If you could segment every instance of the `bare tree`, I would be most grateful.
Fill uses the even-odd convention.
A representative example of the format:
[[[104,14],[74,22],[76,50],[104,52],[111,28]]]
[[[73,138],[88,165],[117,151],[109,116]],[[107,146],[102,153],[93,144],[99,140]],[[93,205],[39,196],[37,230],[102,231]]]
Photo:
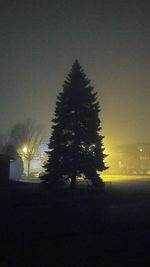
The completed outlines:
[[[31,161],[38,152],[39,145],[40,145],[43,139],[42,137],[43,135],[43,125],[39,124],[34,120],[29,119],[22,123],[16,123],[12,128],[10,132],[10,138],[9,142],[14,145],[14,146],[19,154],[22,158],[27,160],[27,174],[29,177],[30,171],[30,163]]]
[[[8,140],[7,141],[6,135],[5,135],[1,133],[0,134],[0,153],[3,153],[3,148],[6,144]]]

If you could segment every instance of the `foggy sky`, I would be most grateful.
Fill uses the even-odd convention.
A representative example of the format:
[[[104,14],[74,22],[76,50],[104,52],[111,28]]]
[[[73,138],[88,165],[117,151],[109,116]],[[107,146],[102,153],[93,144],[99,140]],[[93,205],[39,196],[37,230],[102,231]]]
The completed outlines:
[[[65,0],[61,1],[15,0],[0,0],[0,124],[1,128],[0,132],[6,132],[14,123],[19,122],[28,118],[35,118],[41,123],[45,124],[45,136],[47,141],[50,134],[51,122],[54,112],[56,97],[62,88],[63,81],[70,70],[71,66],[76,58],[79,60],[92,84],[98,93],[101,107],[102,133],[105,137],[105,142],[109,146],[128,143],[146,142],[150,142],[150,77],[149,73],[150,67],[150,8],[149,1],[97,0],[77,1]]]

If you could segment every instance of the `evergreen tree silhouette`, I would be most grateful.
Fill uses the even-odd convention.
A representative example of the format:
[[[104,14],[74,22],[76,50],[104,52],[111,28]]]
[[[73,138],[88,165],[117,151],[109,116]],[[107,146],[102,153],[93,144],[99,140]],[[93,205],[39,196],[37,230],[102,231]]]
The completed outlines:
[[[55,118],[51,121],[53,122],[52,131],[48,146],[49,149],[48,154],[48,162],[45,164],[46,174],[44,178],[47,182],[54,184],[61,182],[63,182],[68,179],[71,181],[71,187],[74,188],[78,177],[83,177],[84,179],[88,179],[95,185],[101,185],[102,181],[97,172],[98,171],[102,171],[106,169],[104,162],[105,157],[103,143],[103,136],[100,135],[101,125],[98,115],[100,111],[99,103],[97,100],[97,93],[94,92],[94,88],[90,84],[90,80],[88,80],[79,62],[76,60],[73,65],[71,70],[63,84],[63,91],[59,93],[56,103]]]

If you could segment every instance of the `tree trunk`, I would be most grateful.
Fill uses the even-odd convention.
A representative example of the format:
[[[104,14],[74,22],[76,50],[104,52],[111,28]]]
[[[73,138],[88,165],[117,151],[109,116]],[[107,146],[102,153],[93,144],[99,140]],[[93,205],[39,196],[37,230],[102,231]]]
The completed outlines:
[[[71,179],[71,181],[70,186],[72,190],[74,190],[76,186],[76,175],[74,175]]]
[[[29,178],[30,172],[30,159],[28,159],[27,174]]]

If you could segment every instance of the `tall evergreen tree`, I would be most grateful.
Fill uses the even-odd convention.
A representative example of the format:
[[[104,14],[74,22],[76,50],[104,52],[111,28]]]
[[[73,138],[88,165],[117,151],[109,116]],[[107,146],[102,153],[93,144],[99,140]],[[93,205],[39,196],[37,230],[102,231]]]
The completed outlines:
[[[52,134],[49,141],[48,148],[49,148],[48,155],[48,160],[45,166],[46,171],[45,180],[51,183],[58,184],[56,183],[71,178],[71,186],[74,187],[78,177],[82,177],[91,180],[94,185],[101,184],[101,180],[97,172],[102,171],[106,169],[104,162],[105,155],[103,145],[103,137],[99,133],[101,129],[100,122],[98,115],[100,110],[99,103],[97,100],[97,95],[94,91],[94,89],[91,85],[78,61],[76,60],[73,65],[71,70],[63,84],[63,90],[57,97],[55,113],[55,118],[53,119]]]

